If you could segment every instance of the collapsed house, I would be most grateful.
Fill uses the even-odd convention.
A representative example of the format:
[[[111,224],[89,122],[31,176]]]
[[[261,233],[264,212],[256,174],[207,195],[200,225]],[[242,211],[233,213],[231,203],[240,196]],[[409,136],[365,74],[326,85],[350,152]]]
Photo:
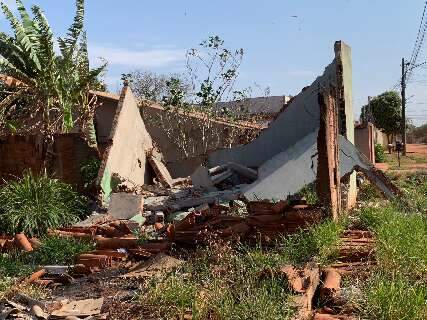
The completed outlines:
[[[341,178],[346,178],[344,203],[347,208],[354,206],[357,193],[355,168],[365,172],[373,172],[372,163],[354,147],[354,124],[352,104],[352,76],[351,49],[344,43],[340,41],[335,43],[335,59],[313,83],[290,101],[268,128],[262,131],[258,138],[245,145],[217,151],[210,154],[208,158],[209,167],[220,167],[229,164],[242,166],[258,171],[257,179],[252,183],[242,186],[242,194],[247,201],[264,200],[285,200],[302,189],[306,185],[316,181],[318,189],[328,186],[327,194],[341,193]],[[385,187],[385,178],[378,173],[368,175],[373,179],[378,176],[376,183],[381,185],[381,190],[391,197],[394,192]],[[329,199],[328,205],[337,213],[341,205],[341,198],[335,195],[335,199]],[[212,188],[208,180],[206,188]]]
[[[140,114],[139,106],[129,87],[125,85],[119,97],[99,94],[104,101],[96,110],[95,117],[98,151],[103,159],[97,181],[101,199],[108,211],[97,212],[75,225],[49,230],[49,235],[91,240],[97,249],[78,255],[73,266],[45,266],[23,281],[36,285],[53,286],[59,283],[71,283],[77,278],[120,265],[123,279],[148,278],[163,270],[172,270],[183,262],[168,255],[172,250],[172,245],[187,248],[208,244],[217,239],[260,244],[271,244],[276,238],[304,230],[328,217],[338,218],[343,208],[342,202],[348,207],[353,205],[356,199],[355,171],[362,172],[386,197],[393,198],[400,192],[354,145],[354,131],[351,100],[351,49],[342,42],[335,43],[335,58],[322,75],[289,102],[272,123],[252,141],[246,144],[212,152],[207,156],[207,166],[198,166],[189,179],[174,179],[163,162],[161,153],[154,147],[156,142],[149,133]],[[318,311],[313,310],[313,300],[317,288],[327,301],[340,289],[340,272],[350,272],[355,268],[365,268],[373,264],[374,238],[370,231],[349,230],[344,233],[339,249],[339,263],[331,270],[320,270],[318,265],[302,270],[287,265],[281,268],[293,290],[300,295],[301,319],[309,318]],[[65,319],[67,315],[86,316],[85,306],[91,306],[91,315],[100,315],[104,298],[68,302],[52,307],[52,316]],[[0,252],[16,248],[30,253],[40,242],[36,239],[19,234],[0,237]],[[319,202],[315,205],[308,205],[304,198],[292,196],[306,185],[315,182]],[[77,168],[79,161],[72,158],[67,160]],[[63,149],[55,147],[57,154]],[[325,281],[321,284],[321,273]]]
[[[317,185],[341,190],[341,178],[345,178],[343,203],[348,209],[354,205],[356,198],[356,182],[355,167],[369,173],[372,169],[372,164],[354,148],[354,127],[351,80],[352,76],[351,50],[344,42],[336,42],[335,47],[335,58],[322,75],[286,104],[271,123],[255,138],[262,127],[255,125],[233,125],[220,121],[213,121],[210,130],[216,130],[226,135],[228,131],[236,129],[237,137],[232,144],[220,134],[216,136],[215,147],[228,147],[217,151],[194,144],[195,158],[185,159],[178,147],[173,145],[165,133],[160,131],[153,121],[148,121],[146,125],[141,117],[139,104],[128,86],[124,87],[120,96],[104,93],[94,92],[98,101],[95,111],[95,122],[97,149],[91,148],[78,132],[60,135],[55,139],[54,152],[54,172],[57,177],[75,185],[82,185],[81,164],[88,157],[97,156],[102,160],[97,182],[103,203],[107,204],[111,194],[120,183],[129,188],[152,184],[156,178],[164,187],[173,187],[175,178],[193,173],[193,182],[197,188],[206,191],[217,191],[216,184],[226,181],[239,188],[233,197],[242,197],[248,201],[263,200],[273,201],[284,200],[299,191],[306,185],[317,181]],[[1,137],[0,150],[5,156],[0,159],[0,174],[2,178],[21,175],[26,168],[38,172],[42,165],[40,153],[40,138],[36,136],[11,136]],[[193,124],[204,120],[198,114],[182,114],[183,125],[189,128],[189,135],[200,138],[199,126]],[[148,118],[165,111],[161,107],[152,105],[142,108]],[[341,198],[335,200],[334,208],[341,208]],[[206,162],[210,170],[199,167]],[[155,152],[154,144],[164,153]],[[382,191],[389,195],[394,193],[388,189]],[[387,184],[381,176],[382,187]]]

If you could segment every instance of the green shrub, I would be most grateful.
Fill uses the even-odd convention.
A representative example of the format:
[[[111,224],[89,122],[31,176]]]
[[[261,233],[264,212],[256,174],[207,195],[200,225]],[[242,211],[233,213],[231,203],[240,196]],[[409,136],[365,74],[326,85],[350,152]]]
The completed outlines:
[[[299,196],[304,197],[309,205],[314,205],[318,203],[318,199],[316,191],[316,186],[314,182],[303,187],[297,194]]]
[[[380,144],[375,144],[375,162],[380,163],[384,163],[386,159],[385,158],[385,152],[384,147]]]
[[[362,307],[366,317],[370,319],[398,320],[422,320],[427,319],[427,286],[421,282],[412,281],[400,276],[394,277],[389,277],[382,274],[378,274],[370,278],[363,289],[365,302]]]
[[[70,265],[74,263],[75,257],[80,254],[89,252],[94,249],[94,245],[87,241],[78,240],[71,238],[65,238],[54,236],[50,236],[42,239],[40,247],[31,254],[31,258],[33,259],[33,263],[39,265]]]
[[[1,229],[5,232],[12,234],[23,232],[31,236],[35,235],[39,236],[45,234],[49,228],[56,228],[65,225],[71,224],[79,220],[85,214],[85,198],[79,195],[73,190],[71,186],[60,181],[43,176],[37,176],[27,172],[21,179],[7,182],[0,190],[0,219]]]

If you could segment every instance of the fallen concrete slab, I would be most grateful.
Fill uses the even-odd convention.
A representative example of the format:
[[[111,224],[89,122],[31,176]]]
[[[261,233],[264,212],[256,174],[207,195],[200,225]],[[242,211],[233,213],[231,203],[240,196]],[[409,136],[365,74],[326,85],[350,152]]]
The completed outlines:
[[[150,150],[147,154],[147,157],[150,164],[156,174],[157,178],[162,185],[163,187],[170,188],[174,185],[174,181],[165,165],[161,160],[160,158],[160,154],[158,152],[154,152],[154,150]]]
[[[310,134],[293,146],[285,151],[277,155],[262,165],[259,169],[259,177],[257,181],[243,189],[243,194],[246,199],[250,201],[265,200],[284,200],[290,195],[297,193],[306,185],[316,181],[317,165],[317,132]],[[389,198],[394,198],[398,190],[385,176],[381,176],[370,162],[355,146],[342,136],[339,136],[340,162],[340,172],[341,178],[346,178],[354,171],[361,171]]]
[[[252,168],[258,168],[259,179],[244,190],[245,197],[250,200],[266,199],[273,200],[280,200],[299,191],[302,187],[318,178],[321,187],[319,198],[325,207],[330,207],[334,217],[338,216],[340,209],[339,168],[338,164],[341,155],[338,151],[338,134],[347,139],[350,143],[354,143],[354,125],[353,121],[351,77],[352,73],[351,58],[351,48],[341,41],[337,41],[334,46],[335,57],[331,64],[327,66],[323,74],[291,100],[268,128],[263,130],[257,139],[248,144],[230,149],[216,151],[209,155],[208,160],[209,166],[220,166],[232,162]],[[349,181],[346,203],[348,208],[355,204],[356,191],[355,175],[351,174]],[[320,160],[321,172],[316,172],[316,166]],[[314,158],[319,153],[320,157]]]
[[[116,112],[115,117],[109,139],[110,144],[105,152],[98,177],[98,183],[102,192],[101,196],[104,204],[108,203],[111,195],[118,183],[124,183],[130,188],[137,186],[141,186],[150,182],[150,177],[146,169],[147,165],[146,152],[153,148],[153,144],[151,138],[146,129],[139,110],[138,104],[129,87],[125,86],[122,91]]]
[[[196,169],[196,170],[191,176],[191,180],[194,188],[197,190],[204,190],[210,192],[217,191],[213,183],[210,174],[210,172],[207,167],[201,166]]]
[[[112,193],[110,197],[110,203],[108,209],[108,214],[114,219],[129,219],[143,212],[143,207],[144,199],[142,195],[138,195],[127,193]]]

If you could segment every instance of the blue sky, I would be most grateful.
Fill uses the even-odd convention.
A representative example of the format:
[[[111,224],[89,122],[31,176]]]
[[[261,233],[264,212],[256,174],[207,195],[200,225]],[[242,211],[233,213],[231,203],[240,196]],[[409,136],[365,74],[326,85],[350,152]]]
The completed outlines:
[[[219,35],[230,48],[244,48],[245,54],[238,83],[239,88],[253,86],[255,82],[263,87],[270,87],[273,95],[295,95],[305,86],[310,84],[333,58],[333,45],[336,40],[343,40],[353,48],[353,86],[355,115],[359,114],[360,106],[366,103],[368,95],[374,96],[394,86],[399,79],[401,58],[411,56],[425,0],[266,0],[262,1],[248,0],[181,0],[128,0],[124,1],[110,0],[86,0],[86,26],[88,33],[90,54],[94,58],[101,56],[109,61],[109,70],[106,79],[112,91],[116,91],[120,84],[120,74],[136,69],[149,70],[159,72],[179,72],[183,70],[186,49],[193,47],[210,35]],[[43,8],[56,34],[62,35],[71,22],[74,11],[74,0],[22,0],[29,5],[36,3]],[[427,80],[427,69],[420,68],[413,78],[418,81],[410,84],[408,90],[410,98],[408,113],[414,118],[416,125],[427,121]],[[420,53],[419,62],[427,60],[427,50]]]

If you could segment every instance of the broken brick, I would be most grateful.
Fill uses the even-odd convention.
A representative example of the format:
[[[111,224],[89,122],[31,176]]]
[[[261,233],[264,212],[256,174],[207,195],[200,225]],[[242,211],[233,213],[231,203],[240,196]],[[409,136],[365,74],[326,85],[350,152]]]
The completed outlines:
[[[33,248],[30,242],[26,236],[22,233],[15,235],[15,242],[16,246],[23,250],[27,252],[29,252],[33,251]]]

